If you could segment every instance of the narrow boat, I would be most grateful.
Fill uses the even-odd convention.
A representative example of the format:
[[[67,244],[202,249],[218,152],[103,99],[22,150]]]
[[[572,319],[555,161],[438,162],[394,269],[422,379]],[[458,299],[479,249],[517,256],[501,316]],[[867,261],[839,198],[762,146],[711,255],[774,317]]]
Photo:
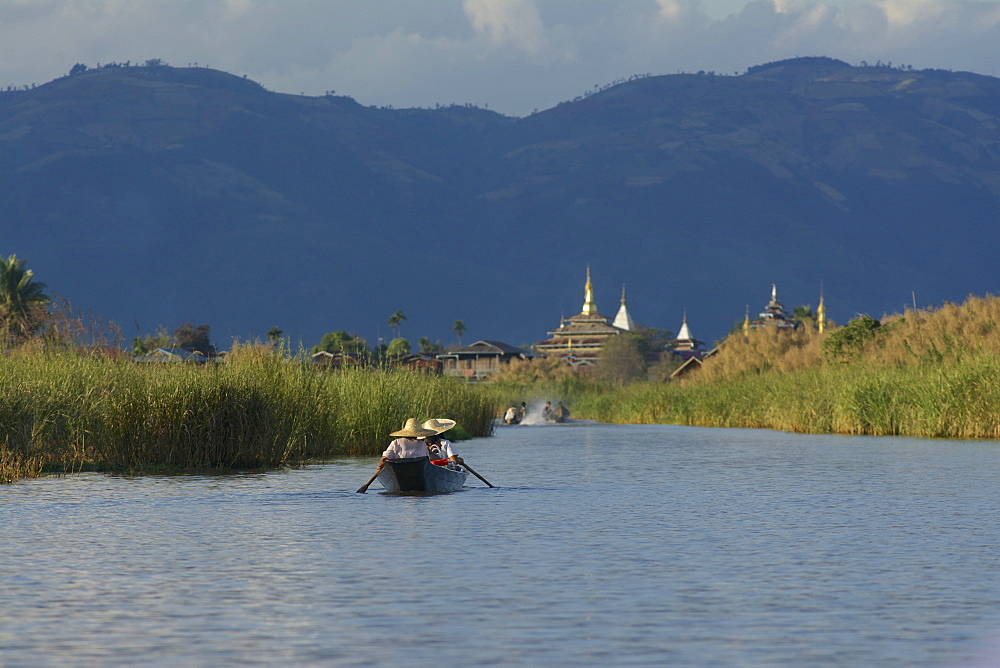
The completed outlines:
[[[429,457],[423,457],[387,460],[386,465],[376,478],[388,492],[451,492],[461,490],[469,473],[465,469],[454,470],[430,463]]]

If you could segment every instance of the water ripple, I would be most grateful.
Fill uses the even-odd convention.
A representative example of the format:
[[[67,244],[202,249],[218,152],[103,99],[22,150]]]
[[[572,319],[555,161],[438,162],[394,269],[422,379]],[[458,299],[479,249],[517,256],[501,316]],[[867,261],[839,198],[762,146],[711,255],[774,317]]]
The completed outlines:
[[[712,665],[832,664],[981,665],[996,663],[1000,623],[1000,495],[998,443],[799,436],[774,432],[643,426],[577,425],[571,429],[524,426],[500,430],[495,438],[461,444],[460,451],[497,489],[470,478],[463,493],[420,497],[354,492],[373,472],[374,459],[345,459],[268,474],[126,478],[90,474],[25,481],[0,488],[0,665],[338,665]]]

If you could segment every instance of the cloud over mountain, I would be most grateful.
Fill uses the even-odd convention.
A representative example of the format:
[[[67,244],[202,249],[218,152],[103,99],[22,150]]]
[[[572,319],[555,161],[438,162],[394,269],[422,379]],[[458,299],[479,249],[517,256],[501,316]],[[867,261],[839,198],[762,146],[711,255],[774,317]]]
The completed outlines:
[[[197,63],[248,76],[275,91],[316,95],[334,89],[368,104],[402,107],[471,102],[518,116],[574,97],[595,86],[635,74],[710,71],[732,74],[750,63],[823,53],[855,64],[876,61],[994,74],[1000,31],[1000,2],[989,0],[671,0],[624,2],[613,0],[475,0],[274,2],[267,0],[210,0],[194,3],[159,0],[123,3],[118,0],[0,0],[0,86],[39,83],[64,74],[75,63],[142,61],[155,57],[177,66]]]

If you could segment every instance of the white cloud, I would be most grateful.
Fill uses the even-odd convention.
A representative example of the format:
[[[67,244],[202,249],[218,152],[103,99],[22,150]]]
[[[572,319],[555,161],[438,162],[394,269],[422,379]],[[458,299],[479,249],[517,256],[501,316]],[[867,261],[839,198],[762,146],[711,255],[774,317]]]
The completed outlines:
[[[774,11],[777,13],[782,14],[793,12],[799,10],[801,3],[795,2],[792,0],[773,0]]]
[[[472,102],[517,115],[548,107],[602,84],[638,73],[668,74],[680,71],[742,72],[750,65],[801,55],[825,55],[856,63],[867,60],[994,74],[1000,35],[1000,0],[586,0],[298,0],[294,2],[263,0],[0,0],[0,86],[41,83],[65,74],[73,64],[160,58],[178,67],[197,62],[256,80],[272,90],[318,94],[333,88],[366,104],[409,106]]]
[[[683,10],[679,0],[657,0],[657,4],[659,5],[659,15],[665,19],[670,20],[675,20],[681,17]]]
[[[476,32],[487,37],[497,45],[513,44],[530,54],[537,54],[545,45],[544,29],[541,18],[535,5],[528,0],[466,0],[463,4],[464,10]]]
[[[952,5],[956,3],[946,3],[939,0],[882,0],[878,4],[884,13],[890,27],[896,29],[902,29],[920,23],[936,20],[949,9],[948,5]]]
[[[825,5],[799,6],[794,9],[786,4],[785,9],[779,13],[787,15],[791,20],[782,33],[779,43],[784,44],[800,44],[811,39],[823,30],[827,28],[834,14],[834,10]]]

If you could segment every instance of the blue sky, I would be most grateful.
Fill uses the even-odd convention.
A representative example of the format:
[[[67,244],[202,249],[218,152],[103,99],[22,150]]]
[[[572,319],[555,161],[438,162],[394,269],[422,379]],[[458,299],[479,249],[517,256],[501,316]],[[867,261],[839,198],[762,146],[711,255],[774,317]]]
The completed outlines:
[[[0,0],[0,86],[41,84],[66,73],[74,63],[94,64],[160,58],[174,66],[199,64],[246,76],[275,91],[319,95],[330,89],[369,105],[416,106],[469,102],[511,115],[524,115],[573,98],[590,89],[634,74],[709,71],[732,74],[757,64],[795,56],[826,55],[854,63],[878,61],[997,75],[1000,65],[1000,0],[119,0]]]

